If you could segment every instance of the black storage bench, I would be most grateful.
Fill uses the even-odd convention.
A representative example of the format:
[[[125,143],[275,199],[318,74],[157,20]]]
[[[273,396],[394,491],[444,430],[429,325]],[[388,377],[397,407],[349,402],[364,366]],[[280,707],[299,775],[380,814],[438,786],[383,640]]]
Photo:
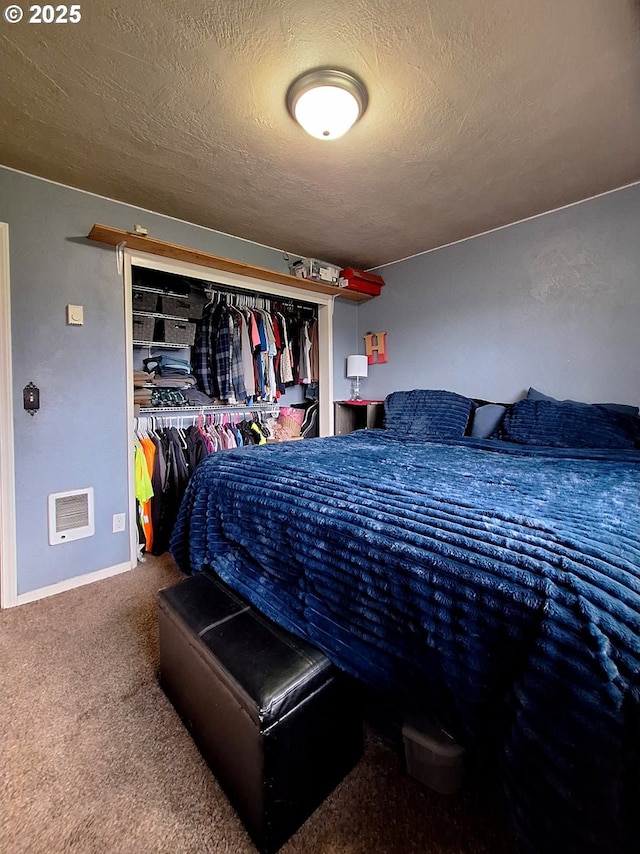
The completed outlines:
[[[267,620],[228,587],[212,576],[201,572],[159,592],[160,682],[235,808],[260,852],[273,853],[293,834],[355,764],[363,752],[363,721],[347,681],[320,651]]]

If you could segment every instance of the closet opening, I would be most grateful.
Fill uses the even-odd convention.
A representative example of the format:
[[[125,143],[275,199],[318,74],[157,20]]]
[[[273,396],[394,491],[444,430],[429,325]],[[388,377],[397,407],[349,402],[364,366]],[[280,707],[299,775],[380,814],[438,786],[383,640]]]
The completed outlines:
[[[333,433],[332,332],[333,296],[310,292],[233,273],[201,268],[188,263],[162,260],[124,249],[124,269],[128,396],[131,559],[133,567],[144,550],[157,554],[167,550],[172,518],[193,468],[206,453],[245,444],[329,435]],[[153,484],[153,461],[157,453],[169,463],[176,483],[171,492],[157,480]],[[139,481],[146,462],[148,478]]]
[[[133,404],[143,413],[162,409],[225,406],[259,406],[270,404],[301,408],[317,406],[319,394],[319,347],[317,306],[305,300],[260,293],[247,289],[132,266],[132,323],[135,378],[148,381],[135,387]],[[178,369],[182,363],[188,369],[182,377]]]

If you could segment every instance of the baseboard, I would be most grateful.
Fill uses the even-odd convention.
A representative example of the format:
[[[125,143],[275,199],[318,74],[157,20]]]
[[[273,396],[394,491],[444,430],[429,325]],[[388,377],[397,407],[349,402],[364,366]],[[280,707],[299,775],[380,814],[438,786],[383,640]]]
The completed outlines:
[[[131,562],[125,562],[107,568],[61,581],[55,584],[17,595],[16,605],[20,605],[39,600],[63,592],[120,574],[133,569]]]

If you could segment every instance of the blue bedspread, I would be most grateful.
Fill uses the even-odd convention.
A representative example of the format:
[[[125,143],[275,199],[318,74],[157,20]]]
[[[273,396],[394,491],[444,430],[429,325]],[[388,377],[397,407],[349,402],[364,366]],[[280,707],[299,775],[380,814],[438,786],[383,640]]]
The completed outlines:
[[[211,568],[268,616],[322,649],[337,665],[375,687],[423,706],[467,747],[497,764],[523,852],[637,852],[640,804],[640,454],[636,452],[566,451],[467,439],[424,443],[395,439],[386,431],[359,431],[351,435],[227,451],[210,456],[197,469],[185,495],[170,549],[183,572],[196,572]]]

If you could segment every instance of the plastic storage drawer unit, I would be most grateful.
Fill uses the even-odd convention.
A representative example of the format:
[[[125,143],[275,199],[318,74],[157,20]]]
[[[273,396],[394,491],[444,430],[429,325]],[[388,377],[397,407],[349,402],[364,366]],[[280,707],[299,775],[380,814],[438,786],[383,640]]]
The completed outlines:
[[[339,266],[311,258],[306,258],[297,261],[290,265],[291,273],[298,278],[302,278],[333,285],[337,285],[340,274],[340,268]]]

